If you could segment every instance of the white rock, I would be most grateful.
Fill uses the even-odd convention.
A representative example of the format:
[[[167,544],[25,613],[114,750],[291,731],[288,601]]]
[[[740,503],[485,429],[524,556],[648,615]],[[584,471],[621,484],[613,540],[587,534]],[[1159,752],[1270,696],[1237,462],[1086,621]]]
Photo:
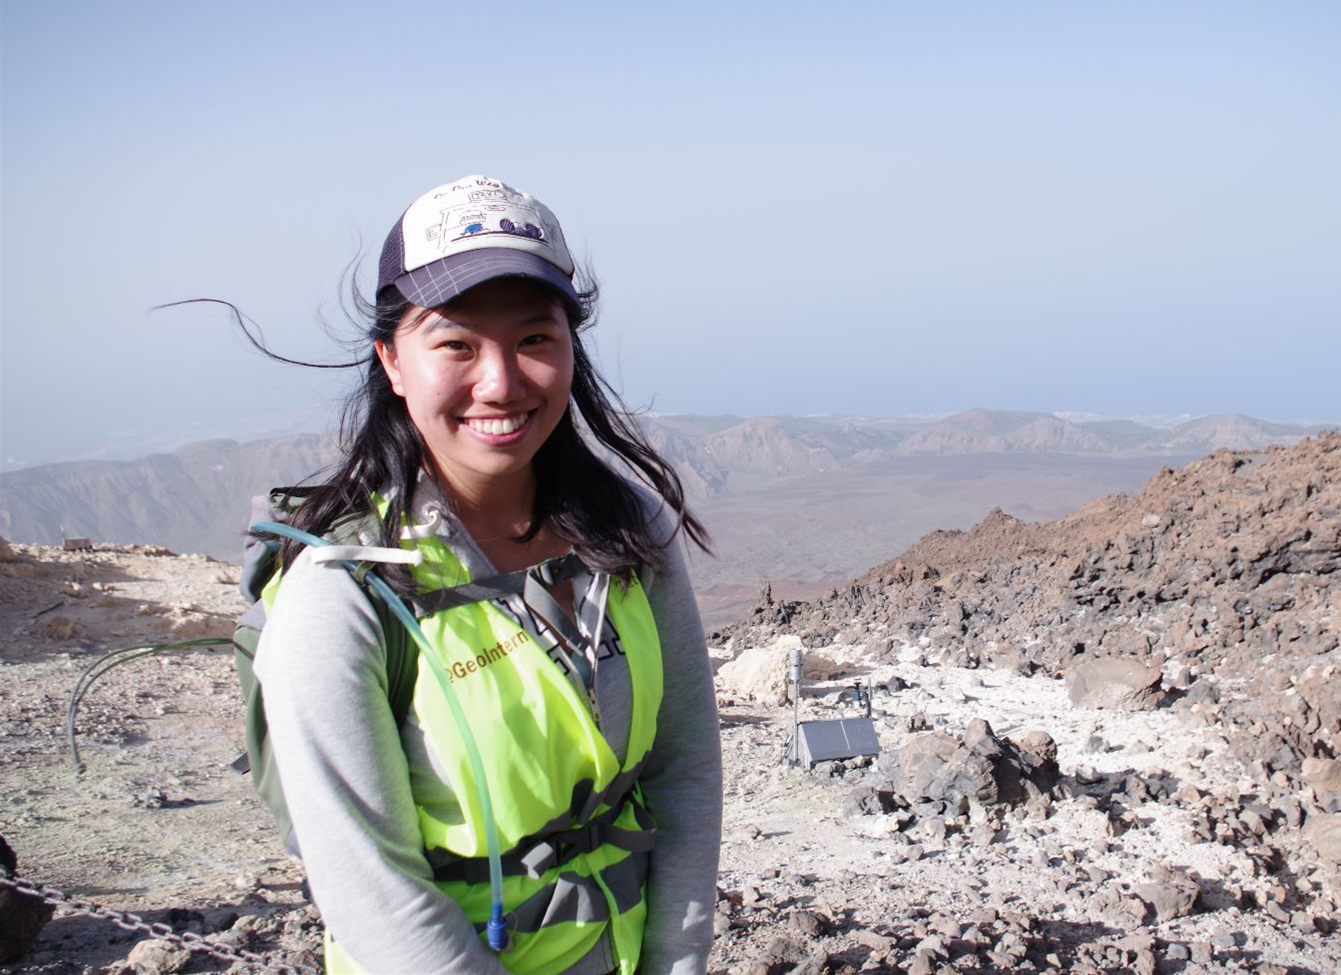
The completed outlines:
[[[717,674],[721,690],[766,705],[781,705],[790,700],[788,685],[789,656],[792,649],[800,647],[800,639],[794,636],[782,636],[766,647],[747,648],[734,660],[722,666]],[[827,679],[837,672],[833,661],[819,653],[803,653],[802,675],[810,679]]]

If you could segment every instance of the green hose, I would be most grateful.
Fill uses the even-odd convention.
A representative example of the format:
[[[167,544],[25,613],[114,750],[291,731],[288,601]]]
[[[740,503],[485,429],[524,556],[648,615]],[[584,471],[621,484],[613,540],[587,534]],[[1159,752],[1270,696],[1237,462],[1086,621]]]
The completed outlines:
[[[208,637],[175,642],[146,644],[140,644],[107,652],[82,672],[76,683],[67,706],[66,731],[71,757],[76,773],[84,772],[84,766],[79,756],[76,740],[75,726],[77,707],[80,701],[95,681],[116,666],[146,656],[150,656],[170,650],[232,645],[232,639],[225,637]]]

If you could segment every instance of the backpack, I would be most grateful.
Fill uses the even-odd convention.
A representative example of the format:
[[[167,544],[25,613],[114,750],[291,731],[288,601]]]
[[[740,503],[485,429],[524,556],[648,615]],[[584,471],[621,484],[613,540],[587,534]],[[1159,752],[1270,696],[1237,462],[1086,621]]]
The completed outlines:
[[[572,647],[585,640],[543,587],[572,577],[582,565],[577,556],[569,554],[528,568],[418,595],[408,605],[397,599],[383,583],[374,594],[370,562],[351,567],[352,575],[368,595],[385,635],[389,704],[398,727],[404,723],[412,704],[419,665],[418,650],[395,611],[400,608],[403,619],[416,620],[455,606],[518,594]],[[230,764],[237,772],[252,774],[252,787],[273,816],[286,849],[300,857],[268,733],[261,688],[252,667],[266,617],[261,593],[276,573],[279,542],[250,533],[246,537],[240,589],[254,604],[239,620],[232,638],[236,670],[244,701],[246,751]],[[307,488],[281,487],[253,500],[251,528],[281,532],[311,491]],[[375,513],[347,516],[335,523],[326,538],[331,544],[357,546],[374,545],[381,534],[381,521]],[[395,608],[390,600],[403,603]]]
[[[278,569],[279,542],[250,533],[246,536],[240,589],[253,605],[238,621],[232,636],[235,667],[245,707],[245,750],[229,766],[239,773],[250,773],[252,787],[275,820],[286,850],[299,854],[270,742],[261,689],[252,669],[266,615],[261,593]],[[417,674],[417,654],[404,627],[384,601],[368,592],[365,564],[354,576],[369,596],[385,636],[389,702],[397,725],[403,724],[411,706]],[[304,488],[282,487],[253,499],[251,525],[268,521],[286,524],[310,492]],[[381,526],[376,514],[369,513],[361,517],[351,516],[336,523],[328,535],[333,544],[364,545],[379,536]]]

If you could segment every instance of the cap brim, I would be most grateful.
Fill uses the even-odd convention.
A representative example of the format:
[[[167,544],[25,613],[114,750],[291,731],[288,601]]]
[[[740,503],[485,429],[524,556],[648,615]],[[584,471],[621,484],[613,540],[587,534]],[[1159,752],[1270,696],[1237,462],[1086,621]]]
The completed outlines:
[[[575,303],[579,303],[578,295],[570,279],[557,267],[536,254],[507,248],[480,248],[444,258],[396,277],[394,284],[405,299],[422,308],[431,308],[444,304],[475,286],[500,277],[520,277],[534,279],[550,285]]]

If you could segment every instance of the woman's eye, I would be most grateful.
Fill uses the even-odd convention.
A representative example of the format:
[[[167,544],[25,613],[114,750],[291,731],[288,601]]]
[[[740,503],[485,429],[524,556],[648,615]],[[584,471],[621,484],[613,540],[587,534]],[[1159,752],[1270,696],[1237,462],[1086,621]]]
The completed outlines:
[[[524,346],[533,346],[543,344],[549,340],[549,336],[541,333],[530,335],[523,339],[521,344]]]
[[[466,342],[459,340],[444,340],[438,344],[439,348],[450,351],[467,351],[469,347]]]

